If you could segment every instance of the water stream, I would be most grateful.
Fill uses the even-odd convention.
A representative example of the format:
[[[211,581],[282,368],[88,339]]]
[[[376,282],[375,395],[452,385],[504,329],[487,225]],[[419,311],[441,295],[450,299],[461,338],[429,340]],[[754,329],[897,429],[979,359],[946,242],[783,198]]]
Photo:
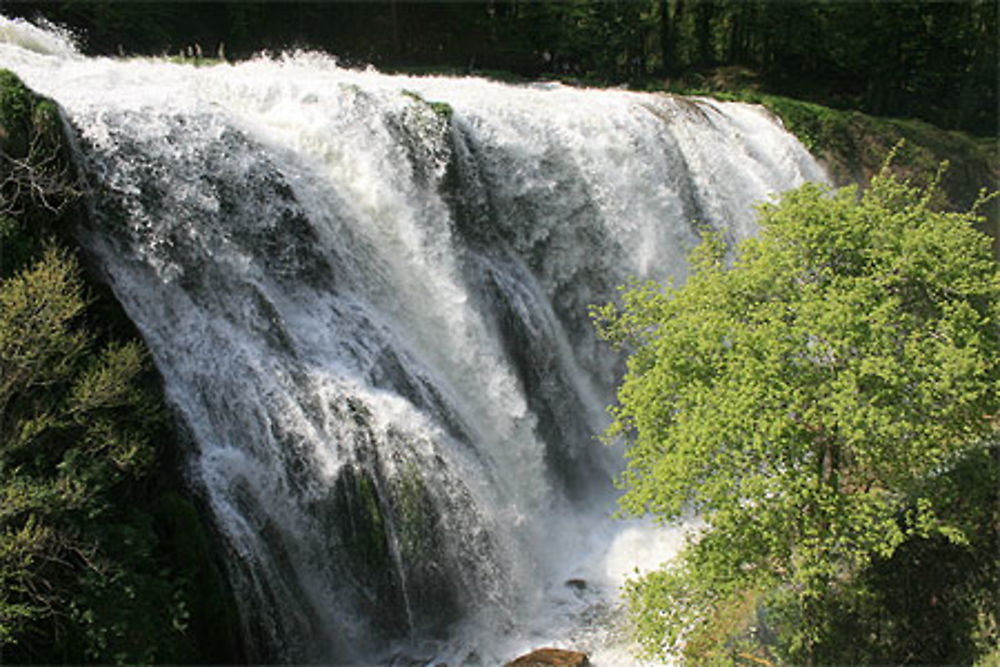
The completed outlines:
[[[597,442],[624,360],[595,339],[587,306],[607,301],[629,277],[684,280],[686,253],[697,243],[700,223],[736,240],[754,233],[753,203],[825,174],[798,142],[761,108],[742,104],[545,83],[515,86],[473,78],[395,76],[341,68],[333,57],[308,52],[200,68],[153,59],[83,58],[59,32],[0,18],[0,64],[61,105],[75,133],[91,192],[92,220],[77,232],[151,349],[172,406],[192,442],[187,467],[190,484],[205,497],[222,538],[252,660],[266,662],[387,663],[418,659],[489,666],[543,643],[589,650],[595,664],[619,665],[628,647],[617,629],[617,588],[635,567],[654,567],[677,550],[683,530],[611,519],[621,452]]]

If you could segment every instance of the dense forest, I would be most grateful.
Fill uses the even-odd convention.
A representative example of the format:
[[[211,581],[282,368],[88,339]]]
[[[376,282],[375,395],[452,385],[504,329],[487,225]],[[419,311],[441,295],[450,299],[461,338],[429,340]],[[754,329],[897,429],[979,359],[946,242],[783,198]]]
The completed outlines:
[[[997,132],[997,3],[980,0],[965,2],[879,2],[776,2],[764,0],[656,0],[537,2],[491,0],[487,2],[121,2],[13,0],[4,4],[4,13],[32,18],[40,15],[79,32],[84,50],[93,54],[174,54],[196,50],[207,56],[245,57],[265,49],[314,48],[333,53],[352,65],[371,64],[382,69],[429,68],[530,77],[558,77],[592,83],[655,87],[697,83],[720,68],[752,77],[769,91],[879,115],[922,118],[946,129],[961,129],[989,137]]]

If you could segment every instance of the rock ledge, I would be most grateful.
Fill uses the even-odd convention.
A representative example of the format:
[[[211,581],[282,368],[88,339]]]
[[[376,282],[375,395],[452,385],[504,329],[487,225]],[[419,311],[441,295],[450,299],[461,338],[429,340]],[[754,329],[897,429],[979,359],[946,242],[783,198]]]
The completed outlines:
[[[547,647],[537,649],[506,663],[504,667],[588,667],[590,663],[586,653],[565,649]]]

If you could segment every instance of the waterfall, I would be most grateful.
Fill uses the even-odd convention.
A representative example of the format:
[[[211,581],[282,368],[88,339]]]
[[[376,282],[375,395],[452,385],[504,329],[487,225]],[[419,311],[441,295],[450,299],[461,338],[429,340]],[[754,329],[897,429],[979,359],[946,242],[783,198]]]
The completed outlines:
[[[754,233],[753,203],[825,174],[768,112],[751,105],[545,83],[515,86],[473,78],[395,76],[341,68],[333,57],[307,52],[200,68],[153,59],[85,58],[58,32],[0,18],[0,64],[60,104],[73,128],[91,195],[91,217],[77,233],[149,346],[172,408],[191,440],[186,475],[209,507],[223,542],[251,656],[255,661],[359,663],[423,658],[492,665],[538,643],[572,641],[599,657],[623,640],[610,631],[621,580],[635,566],[656,566],[678,547],[680,531],[611,519],[621,452],[598,443],[623,359],[596,341],[587,306],[606,302],[629,277],[683,281],[686,257],[704,223],[734,240]]]

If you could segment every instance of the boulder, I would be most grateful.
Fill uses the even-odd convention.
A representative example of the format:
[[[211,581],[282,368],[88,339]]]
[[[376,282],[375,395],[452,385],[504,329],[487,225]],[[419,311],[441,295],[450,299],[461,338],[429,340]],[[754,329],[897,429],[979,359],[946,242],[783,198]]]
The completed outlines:
[[[586,653],[565,649],[547,647],[534,650],[507,663],[504,667],[588,667],[590,663]]]

